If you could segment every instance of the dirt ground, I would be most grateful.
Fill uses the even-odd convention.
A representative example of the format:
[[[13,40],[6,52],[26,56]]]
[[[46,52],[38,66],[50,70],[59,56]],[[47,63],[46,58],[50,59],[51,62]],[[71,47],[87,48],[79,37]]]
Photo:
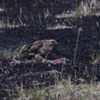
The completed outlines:
[[[1,48],[10,49],[12,48],[12,51],[20,45],[20,43],[26,43],[28,44],[33,42],[37,40],[44,39],[55,39],[58,43],[56,47],[52,50],[48,57],[49,60],[65,57],[70,60],[68,61],[66,65],[63,65],[63,73],[64,77],[72,76],[71,77],[73,82],[80,83],[79,80],[81,78],[85,79],[85,82],[88,82],[92,80],[96,82],[96,81],[100,81],[100,63],[93,64],[91,63],[94,59],[92,58],[93,54],[95,59],[96,57],[96,55],[100,53],[100,43],[99,45],[100,39],[100,30],[96,25],[97,20],[100,24],[100,18],[95,16],[92,16],[94,17],[78,19],[77,24],[77,26],[82,28],[82,32],[80,34],[78,48],[77,52],[75,65],[73,67],[73,60],[75,51],[77,36],[78,32],[78,28],[76,29],[53,30],[45,30],[39,29],[41,30],[35,30],[32,28],[27,27],[29,28],[24,27],[11,29],[5,29],[1,35],[0,33],[0,37],[2,37],[0,40],[0,46]],[[38,83],[53,84],[54,84],[55,77],[51,76],[55,73],[59,76],[59,72],[60,73],[62,69],[62,65],[60,64],[55,65],[43,64],[39,64],[31,65],[33,64],[25,65],[19,65],[13,66],[13,67],[9,65],[10,60],[4,59],[3,59],[0,64],[0,87],[2,87],[2,91],[6,91],[5,89],[14,89],[15,91],[16,85],[21,85],[21,81],[23,83],[24,87],[28,87],[28,88],[33,86],[33,80]],[[44,77],[40,77],[40,73],[45,72],[51,71],[56,69],[57,73],[55,71],[53,74],[47,73],[49,74],[42,76]],[[37,73],[35,72],[39,72],[38,74],[34,75],[31,73]],[[3,92],[2,93],[3,96]]]
[[[9,95],[8,93],[12,92],[12,90],[15,94],[17,86],[20,86],[22,82],[24,88],[29,88],[34,86],[34,84],[43,83],[47,85],[54,84],[55,81],[58,76],[60,80],[61,71],[63,71],[63,75],[67,80],[68,76],[71,76],[72,82],[79,83],[80,83],[79,79],[84,79],[86,83],[87,82],[93,81],[96,82],[100,81],[100,31],[100,27],[98,26],[100,23],[100,17],[98,17],[94,15],[95,16],[90,16],[78,18],[77,19],[73,18],[69,18],[75,27],[71,29],[63,29],[49,30],[46,28],[46,24],[44,18],[42,25],[39,24],[37,20],[37,16],[35,21],[34,24],[28,23],[30,24],[26,27],[12,28],[8,28],[0,29],[0,50],[4,50],[3,49],[7,50],[11,49],[13,51],[21,45],[26,43],[29,44],[37,40],[46,39],[55,39],[58,43],[50,53],[48,57],[49,60],[51,60],[65,57],[70,60],[64,65],[60,64],[52,65],[54,64],[34,64],[10,66],[9,61],[10,63],[11,59],[7,59],[5,58],[0,60],[0,90],[1,88],[0,94],[0,98],[4,97],[6,94]],[[45,20],[51,25],[56,22],[59,23],[63,22],[68,25],[68,21],[65,20],[65,18],[58,19],[53,16]],[[76,60],[73,66],[74,54],[75,56],[76,43],[78,34],[78,30],[81,26],[82,30],[80,34],[76,56]],[[59,13],[63,11],[63,6],[62,9],[58,10],[58,12],[54,12],[54,15]],[[13,10],[15,9],[16,13],[12,13],[13,11],[11,13],[12,15],[6,15],[8,16],[12,16],[14,14],[16,16],[18,9],[16,11],[15,7]],[[62,0],[62,5],[59,5],[59,3],[56,3],[56,7],[62,6],[64,1],[65,0]],[[94,64],[92,63],[94,60],[98,60],[99,58],[99,62]],[[38,9],[41,5],[41,2],[39,6],[39,3],[37,7],[33,9],[37,8],[41,13],[40,9]],[[52,7],[50,6],[49,8],[54,8],[53,4]],[[52,10],[48,9],[52,12],[53,15],[53,10],[51,9]],[[30,10],[28,9],[27,13]],[[71,7],[73,8],[73,4]],[[35,11],[36,15],[38,15]],[[5,12],[4,15],[2,14],[4,16],[5,16]]]

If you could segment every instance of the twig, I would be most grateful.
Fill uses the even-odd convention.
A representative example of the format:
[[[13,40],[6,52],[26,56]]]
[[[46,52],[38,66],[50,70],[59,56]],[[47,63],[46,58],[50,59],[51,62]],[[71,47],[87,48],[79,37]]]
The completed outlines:
[[[34,24],[34,19],[32,13],[31,14],[31,19]]]
[[[17,16],[22,26],[24,25],[20,17],[18,16]]]
[[[66,60],[68,59],[64,58],[64,63],[62,63],[61,75],[62,79],[63,77],[64,65],[66,64]]]
[[[80,34],[80,33],[82,30],[82,28],[79,28],[78,31],[76,44],[75,53],[74,54],[73,65],[75,65],[76,57],[77,53],[78,45]]]
[[[41,15],[39,12],[38,15],[40,24],[42,24]]]
[[[22,7],[20,7],[20,18],[22,18]]]

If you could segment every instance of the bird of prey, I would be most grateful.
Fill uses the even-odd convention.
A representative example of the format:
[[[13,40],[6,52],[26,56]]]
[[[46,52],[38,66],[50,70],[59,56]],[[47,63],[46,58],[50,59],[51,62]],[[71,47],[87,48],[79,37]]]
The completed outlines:
[[[39,40],[35,42],[34,42],[29,46],[30,45],[25,45],[20,49],[22,50],[20,50],[22,54],[26,54],[25,55],[34,57],[36,60],[36,61],[40,61],[40,63],[43,59],[47,59],[47,57],[49,53],[57,43],[57,41],[53,39],[45,39],[43,40]]]

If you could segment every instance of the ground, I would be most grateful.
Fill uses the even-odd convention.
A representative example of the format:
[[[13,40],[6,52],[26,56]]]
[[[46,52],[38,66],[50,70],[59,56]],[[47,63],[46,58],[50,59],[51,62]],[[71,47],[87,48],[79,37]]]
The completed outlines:
[[[81,79],[84,80],[83,83],[90,83],[92,80],[94,83],[100,81],[100,29],[100,25],[99,27],[100,21],[100,17],[94,14],[93,15],[81,16],[80,15],[68,18],[64,17],[63,18],[55,17],[55,15],[61,13],[63,11],[62,9],[57,13],[55,10],[55,14],[52,16],[49,15],[46,19],[46,23],[45,20],[42,20],[38,23],[37,19],[33,24],[29,23],[25,26],[26,25],[19,26],[18,28],[16,27],[8,28],[10,27],[1,28],[0,31],[0,61],[0,88],[1,86],[0,94],[0,98],[1,98],[5,97],[5,93],[8,95],[15,93],[17,93],[17,86],[21,86],[22,83],[24,89],[34,87],[34,85],[39,85],[41,88],[41,85],[46,85],[46,86],[50,85],[54,85],[56,80],[58,79],[61,81],[63,76],[64,79],[68,79],[69,75],[71,78],[71,82],[75,84],[79,84],[81,83]],[[11,53],[17,50],[21,45],[25,44],[29,44],[37,40],[41,40],[42,39],[55,39],[58,43],[50,53],[48,57],[49,60],[52,60],[65,57],[70,60],[64,65],[60,64],[52,65],[54,64],[41,64],[43,63],[37,64],[32,64],[20,65],[10,66],[10,62],[12,59]],[[78,32],[79,28],[83,29],[82,30],[80,34]],[[9,18],[12,18],[7,12]],[[50,10],[53,15],[53,10]],[[49,8],[53,8],[55,6],[51,7],[47,7]],[[10,9],[12,13],[14,11]],[[38,15],[35,11],[35,15]],[[15,15],[17,14],[19,13],[15,13]],[[40,22],[42,21],[42,25]],[[79,35],[79,39],[78,39],[78,35]],[[16,11],[18,10],[19,11],[17,8]],[[77,45],[77,39],[78,43]],[[56,5],[59,6],[61,5]],[[47,26],[45,25],[48,24]],[[75,53],[76,50],[76,55]],[[97,61],[96,63],[94,62]]]

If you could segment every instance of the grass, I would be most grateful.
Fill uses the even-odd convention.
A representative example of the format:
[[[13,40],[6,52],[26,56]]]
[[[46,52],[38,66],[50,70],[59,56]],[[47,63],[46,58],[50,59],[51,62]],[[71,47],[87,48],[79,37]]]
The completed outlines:
[[[91,82],[90,84],[83,84],[81,81],[78,85],[71,83],[71,81],[70,76],[68,80],[62,78],[62,80],[61,81],[57,80],[55,84],[51,86],[45,87],[47,86],[42,85],[42,87],[41,88],[37,86],[34,86],[34,88],[26,89],[23,88],[23,84],[21,84],[21,86],[17,88],[17,90],[18,94],[16,98],[13,96],[9,97],[14,99],[11,100],[100,100],[100,83],[95,83]],[[11,50],[7,50],[3,49],[5,50],[0,51],[0,58],[10,58],[12,54],[16,54],[18,53],[18,50],[16,50],[12,53]],[[100,55],[98,54],[97,53],[96,57],[92,57],[98,60],[100,60]]]
[[[8,59],[8,58],[12,59],[14,57],[21,57],[25,55],[26,54],[21,53],[21,51],[26,45],[27,44],[23,45],[25,44],[21,44],[17,47],[19,48],[17,48],[13,51],[10,49],[5,49],[5,48],[0,50],[0,59],[4,59],[4,58]]]
[[[23,88],[23,84],[21,84],[21,86],[17,88],[17,90],[18,94],[16,98],[14,96],[10,96],[14,99],[12,100],[100,100],[100,83],[95,83],[91,82],[90,84],[85,83],[84,85],[82,82],[79,84],[78,85],[71,83],[70,78],[68,80],[64,79],[60,80],[62,81],[57,81],[54,85],[50,86],[47,87],[43,85],[41,88],[37,86],[34,86],[34,88],[26,89]],[[62,14],[54,16],[57,18],[68,18],[73,17],[88,16],[88,15],[90,16],[99,12],[96,11],[96,5],[94,5],[93,12],[90,10],[90,5],[89,7],[88,3],[81,3],[79,7],[74,10],[76,11],[72,11],[70,14],[64,11],[63,13],[62,11]],[[0,51],[0,59],[5,58],[12,58],[10,57],[14,54],[15,55],[19,55],[20,52],[17,51],[19,50],[15,50],[12,54],[12,51],[11,50],[7,50],[3,49],[5,50]],[[58,24],[51,26],[53,25],[47,25],[47,29],[49,30],[53,29],[52,30],[60,29],[71,28],[72,30],[73,26],[66,26],[65,24],[61,24],[57,23]],[[48,9],[44,12],[44,14],[45,18],[50,15],[50,13]],[[97,55],[95,58],[95,60],[99,60],[100,62],[100,55]],[[38,14],[39,18],[40,25],[42,23],[41,20],[41,16],[42,15]],[[20,17],[18,17],[20,22],[23,26],[23,24],[21,20]],[[9,22],[8,20],[8,27],[12,27]],[[77,43],[76,48],[78,44],[78,40]],[[75,53],[75,57],[76,59],[76,55]],[[90,4],[91,6],[91,1]],[[77,52],[77,47],[76,50]]]
[[[54,30],[63,29],[61,30],[68,29],[73,29],[73,27],[72,26],[68,26],[63,23],[64,24],[60,24],[58,23],[54,25],[47,25],[47,30]]]
[[[7,58],[11,58],[12,54],[12,53],[11,49],[8,50],[4,49],[0,51],[0,59]]]
[[[91,82],[90,84],[83,84],[81,81],[78,85],[71,83],[71,81],[70,76],[68,80],[62,78],[62,80],[61,81],[57,80],[56,79],[56,83],[54,85],[46,87],[47,86],[44,86],[43,84],[41,88],[37,86],[34,86],[34,88],[26,89],[23,88],[23,84],[21,84],[20,88],[18,85],[17,90],[18,93],[16,98],[12,95],[10,95],[10,98],[13,100],[100,100],[100,83],[95,83]],[[1,51],[0,52],[0,58],[10,58],[12,55],[16,54],[17,56],[19,49],[22,47],[20,46],[19,45],[18,49],[16,49],[12,54],[12,51],[10,50],[5,50],[5,49]],[[100,54],[96,54],[96,57],[93,56],[93,59],[100,60]],[[76,48],[78,44],[78,42],[77,40],[76,46]],[[78,38],[76,39],[78,40]],[[76,49],[77,52],[77,48]],[[75,62],[74,63],[75,65]]]
[[[53,86],[45,87],[43,86],[42,88],[36,87],[33,89],[23,89],[21,86],[18,93],[18,97],[13,99],[16,100],[100,100],[100,84],[96,84],[91,82],[90,84],[84,84],[80,83],[79,85],[73,84],[72,84],[70,80],[67,80],[63,79],[63,80],[58,82],[54,85]]]
[[[60,20],[64,18],[65,20],[66,18],[66,22],[69,23],[68,25],[64,22],[62,20],[62,23],[57,23],[57,21],[55,25],[51,25],[47,24],[47,30],[52,30],[63,29],[61,30],[66,29],[71,29],[75,28],[75,27],[69,19],[75,19],[76,20],[78,18],[86,17],[90,17],[94,15],[96,16],[100,16],[100,8],[99,4],[100,6],[100,1],[98,0],[87,0],[85,1],[81,1],[80,5],[76,8],[73,10],[70,11],[66,10],[68,11],[64,10],[61,14],[57,14],[56,13],[55,18],[60,19]]]
[[[100,1],[98,0],[88,0],[84,1],[81,1],[80,5],[74,10],[72,11],[66,11],[64,10],[61,14],[57,14],[55,17],[60,19],[61,18],[71,18],[76,17],[76,18],[84,16],[92,16],[93,15],[100,16],[100,11],[99,13],[100,9],[100,5],[99,7]]]

